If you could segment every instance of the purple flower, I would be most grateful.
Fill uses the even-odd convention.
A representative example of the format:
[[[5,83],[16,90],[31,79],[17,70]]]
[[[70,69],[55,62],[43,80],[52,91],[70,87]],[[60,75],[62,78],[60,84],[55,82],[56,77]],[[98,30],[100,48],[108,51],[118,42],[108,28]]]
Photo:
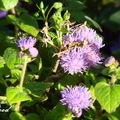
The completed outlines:
[[[94,29],[88,28],[89,27],[82,25],[84,26],[81,26],[74,30],[73,35],[73,36],[75,39],[75,41],[81,42],[85,40],[90,40],[94,39],[95,35],[96,35],[96,31],[92,30]]]
[[[80,48],[76,48],[75,46],[75,48],[70,51],[71,52],[68,51],[67,50],[61,58],[60,61],[61,66],[64,68],[64,71],[69,73],[70,74],[74,74],[75,72],[75,74],[79,72],[82,73],[82,71],[86,69],[87,68],[84,56],[83,57],[83,52],[82,48],[78,47]]]
[[[71,35],[66,35],[65,37],[64,35],[63,42],[64,47],[66,47],[69,43],[74,42],[74,40]]]
[[[20,47],[21,51],[19,55],[20,57],[24,57],[27,53],[28,55],[28,51],[30,56],[31,54],[31,57],[36,57],[38,55],[38,51],[34,46],[36,42],[36,38],[34,38],[30,36],[29,38],[24,37],[20,37],[20,40],[18,42],[18,47]],[[22,54],[21,55],[21,53],[22,53]]]
[[[8,12],[9,11],[4,11],[0,10],[0,19],[1,19],[7,16]]]
[[[83,54],[85,60],[88,67],[88,68],[92,67],[96,67],[98,65],[96,64],[100,64],[103,62],[99,62],[104,58],[101,57],[101,53],[100,53],[99,49],[98,49],[91,45],[92,46],[89,45],[87,45],[83,47],[83,52],[84,56]]]
[[[79,73],[83,73],[83,71],[91,67],[96,67],[98,63],[99,64],[100,64],[103,62],[99,62],[103,59],[101,56],[101,54],[98,49],[96,49],[93,47],[89,45],[85,45],[87,46],[75,47],[70,51],[65,51],[63,55],[62,55],[60,59],[60,63],[61,67],[65,70],[63,71],[70,73],[68,74],[72,74],[76,73],[75,74]]]
[[[22,50],[26,50],[33,47],[34,46],[36,42],[36,38],[34,38],[30,36],[28,39],[25,37],[20,37],[20,40],[18,42],[18,47],[22,48],[20,49]]]
[[[60,64],[64,71],[70,73],[68,74],[73,74],[73,73],[77,74],[78,72],[81,73],[88,68],[93,67],[91,66],[95,67],[98,65],[96,64],[101,64],[101,60],[104,59],[101,57],[100,48],[101,48],[105,45],[102,44],[102,37],[99,37],[96,33],[96,31],[84,25],[81,25],[74,29],[75,28],[71,28],[71,32],[65,36],[64,35],[63,42],[63,46],[66,48],[64,49],[68,48],[68,50],[62,51],[63,54],[61,55],[60,60]]]
[[[71,110],[74,115],[78,117],[80,117],[82,114],[82,110],[85,109],[85,110],[89,108],[92,100],[91,97],[90,92],[89,94],[88,88],[80,86],[70,87],[72,86],[68,86],[62,91],[61,92],[62,99],[60,100],[62,104],[63,105],[67,105],[69,110]]]
[[[112,56],[109,57],[105,60],[103,64],[107,67],[111,65],[113,63],[115,63],[115,58]]]
[[[94,37],[94,39],[89,40],[91,39],[88,40],[89,44],[91,44],[95,46],[95,48],[96,46],[98,50],[99,49],[105,46],[105,44],[102,44],[102,40],[103,42],[102,37],[100,37],[97,35]]]
[[[78,26],[78,27],[74,29],[72,28],[70,33],[68,35],[64,36],[63,41],[63,45],[65,46],[72,42],[83,42],[87,40],[87,41],[91,43],[92,42],[98,44],[96,45],[103,47],[101,45],[102,39],[97,36],[99,35],[97,35],[95,30],[92,29],[87,27],[88,26],[83,25],[82,26]],[[100,41],[99,42],[99,43],[96,42]]]
[[[29,48],[30,55],[33,57],[36,57],[38,54],[38,50],[36,48],[32,47],[33,48]]]

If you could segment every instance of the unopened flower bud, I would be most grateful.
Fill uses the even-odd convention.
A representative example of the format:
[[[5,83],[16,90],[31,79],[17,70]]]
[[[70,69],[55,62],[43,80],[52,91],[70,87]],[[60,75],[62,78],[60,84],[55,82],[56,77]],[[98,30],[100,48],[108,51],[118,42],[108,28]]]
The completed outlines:
[[[107,67],[108,67],[115,62],[115,58],[112,56],[109,57],[105,60],[103,64]]]
[[[65,19],[63,20],[68,20],[70,17],[70,13],[67,11],[66,11],[63,17]]]
[[[35,48],[33,47],[29,49],[30,54],[32,57],[36,57],[38,54],[38,50]]]

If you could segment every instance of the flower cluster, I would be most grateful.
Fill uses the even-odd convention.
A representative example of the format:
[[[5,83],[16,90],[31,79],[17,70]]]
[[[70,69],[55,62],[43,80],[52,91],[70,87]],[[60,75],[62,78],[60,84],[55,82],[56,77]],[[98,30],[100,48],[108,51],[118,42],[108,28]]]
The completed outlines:
[[[70,87],[72,86],[68,86],[62,91],[61,92],[62,99],[60,100],[62,104],[63,105],[67,105],[69,110],[71,110],[73,114],[77,117],[80,117],[82,115],[82,111],[83,109],[87,110],[89,108],[92,101],[91,96],[88,90],[88,88],[80,86]]]
[[[83,26],[79,26],[76,28],[71,28],[71,32],[65,36],[64,36],[63,40],[63,44],[64,48],[67,48],[67,50],[63,51],[63,53],[61,57],[60,58],[60,63],[64,70],[64,71],[69,73],[70,74],[79,73],[77,72],[81,73],[85,70],[90,68],[91,66],[95,67],[102,62],[100,62],[103,58],[101,57],[100,48],[101,48],[105,45],[102,44],[102,38],[96,34],[96,31],[92,29],[87,27],[86,25],[81,25]]]
[[[36,39],[30,36],[28,39],[25,37],[20,37],[19,41],[18,42],[18,48],[19,46],[22,51],[28,50],[30,55],[33,57],[36,57],[38,55],[38,51],[34,46],[36,42]]]

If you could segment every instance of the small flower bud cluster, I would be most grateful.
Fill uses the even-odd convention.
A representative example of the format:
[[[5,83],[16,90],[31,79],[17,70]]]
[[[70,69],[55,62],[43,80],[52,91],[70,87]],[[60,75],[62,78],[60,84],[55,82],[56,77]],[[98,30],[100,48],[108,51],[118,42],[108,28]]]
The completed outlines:
[[[119,62],[112,56],[111,56],[106,59],[105,60],[103,63],[106,67],[108,67],[112,70],[117,68],[119,64]]]
[[[91,67],[95,67],[98,65],[96,64],[101,64],[101,60],[104,59],[101,57],[100,48],[101,48],[105,45],[102,44],[102,39],[98,34],[97,36],[96,31],[90,28],[89,29],[86,25],[82,25],[75,28],[71,28],[71,32],[65,36],[64,35],[63,41],[63,45],[65,49],[67,48],[68,49],[63,51],[63,53],[60,58],[60,62],[61,66],[64,70],[64,71],[69,73],[70,74],[74,74],[81,73],[85,70],[90,68]]]
[[[38,55],[38,51],[34,46],[36,42],[36,38],[34,38],[30,36],[29,38],[24,37],[20,37],[19,41],[18,42],[18,46],[21,50],[22,51],[28,51],[29,53],[32,57],[36,57]]]

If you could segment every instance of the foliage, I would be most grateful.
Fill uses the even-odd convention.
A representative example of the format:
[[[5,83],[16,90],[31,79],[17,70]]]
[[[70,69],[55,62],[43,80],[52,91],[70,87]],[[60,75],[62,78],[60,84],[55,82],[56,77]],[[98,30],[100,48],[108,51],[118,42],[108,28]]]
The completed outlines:
[[[3,120],[71,120],[77,120],[81,119],[86,120],[119,120],[120,116],[120,93],[119,95],[120,87],[120,69],[119,62],[120,58],[119,54],[120,50],[119,51],[120,44],[115,44],[117,37],[119,38],[120,27],[120,12],[119,8],[120,2],[119,0],[114,1],[104,0],[99,1],[95,0],[90,1],[82,0],[63,0],[59,2],[58,1],[20,0],[0,0],[0,44],[1,45],[0,52],[0,118]],[[88,43],[77,44],[69,46],[69,45],[64,48],[63,41],[64,36],[72,33],[71,28],[76,29],[81,25],[91,27],[95,29],[98,33],[104,40],[105,46],[101,50],[103,58],[101,64],[94,68],[85,69],[83,73],[72,74],[68,74],[68,72],[64,72],[63,68],[59,64],[61,55],[65,50],[71,51],[72,48],[76,46],[83,46]],[[81,117],[76,117],[68,107],[61,104],[60,100],[61,98],[61,91],[65,89],[67,86],[84,86],[89,88],[90,93],[92,101],[90,106],[88,110],[83,110]],[[29,38],[29,36],[36,38],[36,43],[33,48],[38,50],[38,56],[32,56],[30,52],[30,48],[26,49],[24,48],[18,47],[18,42],[22,37]],[[111,65],[105,66],[104,60],[109,56],[115,56],[115,61],[110,64]],[[2,12],[6,12],[7,14],[1,18]]]

